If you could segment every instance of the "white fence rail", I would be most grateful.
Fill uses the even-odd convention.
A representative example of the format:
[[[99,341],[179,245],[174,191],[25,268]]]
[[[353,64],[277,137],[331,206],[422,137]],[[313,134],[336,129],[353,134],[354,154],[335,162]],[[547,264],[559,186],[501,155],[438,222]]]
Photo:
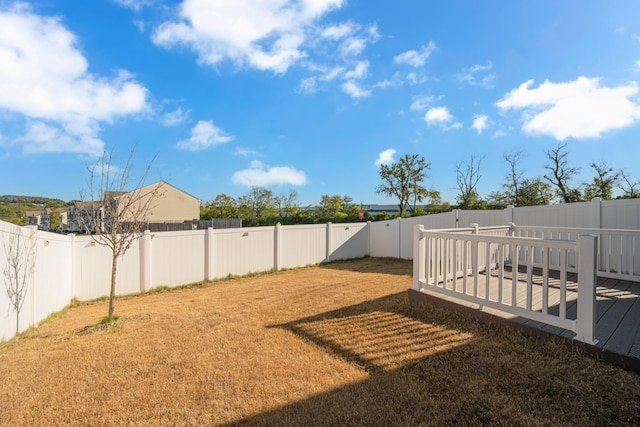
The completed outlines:
[[[550,240],[576,240],[580,234],[591,234],[599,236],[599,243],[597,247],[597,276],[634,281],[640,281],[640,230],[578,228],[550,227],[530,227],[514,225],[511,232],[515,236],[540,238]],[[567,271],[577,272],[578,266],[578,261],[575,253],[569,253]],[[557,266],[560,261],[558,253],[551,253],[551,266]],[[541,253],[539,249],[534,255],[534,266],[541,266]]]
[[[559,327],[575,332],[578,340],[593,343],[595,331],[596,249],[598,237],[594,235],[580,235],[577,242],[528,237],[513,237],[509,227],[478,229],[426,231],[422,226],[416,225],[414,233],[414,291],[452,297],[486,307]],[[573,252],[579,261],[577,300],[577,317],[572,319],[568,315],[568,297],[576,293],[567,289],[568,257]],[[536,253],[540,253],[541,283],[534,283],[534,257]],[[559,280],[551,281],[549,272],[555,268],[559,273]],[[553,252],[557,254],[559,261],[555,266],[551,262]],[[520,274],[520,266],[524,266],[524,272]]]
[[[599,201],[562,205],[504,209],[495,211],[454,211],[440,214],[372,223],[305,225],[147,233],[119,260],[116,293],[120,295],[145,291],[158,286],[171,286],[273,269],[290,268],[345,258],[355,258],[363,256],[413,258],[413,227],[419,223],[426,229],[454,229],[474,222],[484,227],[515,222],[522,233],[526,232],[524,226],[537,226],[545,228],[575,226],[584,227],[580,232],[594,233],[593,229],[607,228],[607,234],[602,234],[598,248],[598,274],[640,281],[640,199],[617,201]],[[93,243],[89,236],[62,235],[36,231],[36,265],[20,318],[22,330],[66,306],[72,298],[87,300],[108,295],[111,264],[110,251]],[[5,290],[0,288],[0,340],[10,339],[15,334],[15,313],[9,309],[9,301]],[[15,226],[0,221],[0,242],[15,231]],[[4,249],[0,244],[0,271],[7,264]],[[576,265],[573,254],[568,254],[568,271],[573,271]],[[535,266],[540,257],[534,254]],[[551,268],[555,258],[551,255]],[[498,228],[494,232],[505,233]],[[549,234],[544,238],[556,238]]]

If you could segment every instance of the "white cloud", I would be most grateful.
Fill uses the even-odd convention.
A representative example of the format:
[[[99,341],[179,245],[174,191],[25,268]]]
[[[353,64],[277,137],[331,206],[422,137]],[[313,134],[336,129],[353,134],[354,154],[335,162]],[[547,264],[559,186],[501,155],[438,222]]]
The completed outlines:
[[[575,80],[561,83],[554,83],[547,81],[532,90],[533,80],[529,80],[505,95],[496,105],[503,110],[516,109],[523,110],[522,117],[524,124],[522,128],[526,133],[552,136],[558,140],[563,140],[569,137],[577,139],[600,137],[603,132],[628,126],[640,119],[640,106],[629,98],[638,95],[638,87],[636,82],[632,82],[612,88],[600,86],[600,78],[579,77]]]
[[[296,90],[296,92],[303,94],[312,94],[317,92],[318,88],[317,81],[315,77],[302,78]]]
[[[354,98],[362,98],[367,97],[371,95],[371,90],[366,90],[361,87],[356,82],[349,80],[351,81],[347,81],[341,85],[342,90],[349,95]]]
[[[495,139],[503,137],[507,135],[507,132],[501,129],[497,129],[491,137]]]
[[[391,148],[381,152],[375,162],[375,165],[379,167],[379,166],[384,165],[389,165],[393,163],[394,162],[394,158],[393,157],[396,152],[396,150]]]
[[[453,121],[453,117],[449,111],[447,107],[433,107],[428,110],[425,115],[424,119],[428,126],[436,125],[441,127],[446,130],[451,129],[456,129],[462,126],[460,123],[456,122],[449,124]]]
[[[51,125],[39,121],[35,121],[28,124],[26,132],[24,135],[16,139],[16,141],[22,143],[26,153],[36,153],[49,152],[60,153],[64,152],[81,153],[87,153],[91,154],[103,151],[104,144],[99,139],[95,138],[91,139],[88,137],[81,141],[76,137],[69,134],[62,128]]]
[[[361,38],[354,37],[350,37],[343,42],[340,48],[342,56],[356,56],[362,53],[366,47],[366,40]]]
[[[423,66],[432,53],[437,50],[436,44],[430,41],[428,45],[421,47],[420,51],[412,50],[407,51],[398,55],[394,59],[394,63],[401,64],[406,64],[414,67],[418,67]]]
[[[258,157],[262,155],[258,152],[254,150],[244,147],[236,147],[234,151],[235,154],[241,156],[245,156]]]
[[[167,127],[176,126],[185,122],[189,119],[190,110],[183,110],[180,106],[176,110],[165,114],[162,119],[162,124]]]
[[[143,8],[154,4],[154,0],[113,0],[114,2],[138,12]]]
[[[375,84],[375,87],[385,88],[390,87],[399,87],[403,85],[404,83],[401,77],[400,78],[400,73],[396,71],[390,80],[388,79],[383,80]]]
[[[495,75],[488,72],[493,69],[493,65],[491,61],[487,61],[484,65],[480,64],[476,64],[468,68],[462,70],[458,77],[459,81],[475,86],[492,87]]]
[[[181,149],[192,151],[197,151],[209,148],[216,145],[226,143],[233,140],[233,136],[227,134],[221,129],[215,126],[212,121],[199,121],[191,130],[191,137],[185,140],[179,141],[176,146]]]
[[[120,70],[115,77],[108,78],[89,73],[86,59],[76,46],[76,37],[64,27],[58,18],[45,17],[31,13],[28,6],[19,3],[15,8],[0,10],[0,93],[0,108],[20,115],[30,122],[25,134],[16,140],[24,145],[27,151],[54,152],[73,152],[99,156],[103,152],[104,143],[99,139],[100,123],[112,123],[117,118],[144,112],[149,109],[147,102],[148,90],[134,80],[132,74]]]
[[[362,79],[367,76],[369,65],[369,61],[359,61],[356,65],[354,69],[344,74],[344,78],[348,80],[357,79]]]
[[[340,66],[336,66],[328,71],[320,77],[320,80],[325,81],[329,81],[333,80],[345,72],[345,68]]]
[[[199,62],[204,65],[215,66],[224,60],[228,60],[239,66],[247,66],[261,70],[270,70],[276,73],[285,73],[288,68],[307,55],[302,46],[317,21],[328,12],[342,6],[344,0],[279,0],[259,2],[252,0],[183,0],[179,6],[179,18],[162,23],[153,33],[153,43],[168,48],[175,46],[186,46],[196,52]]]
[[[428,109],[431,105],[433,103],[440,99],[432,95],[422,96],[414,97],[414,100],[409,108],[414,111],[423,111]]]
[[[407,74],[407,81],[408,81],[412,84],[419,84],[423,83],[428,80],[426,76],[420,76],[413,72],[411,72]]]
[[[299,186],[307,184],[307,178],[305,173],[293,167],[289,166],[270,167],[257,160],[255,160],[250,163],[248,168],[243,170],[238,171],[233,174],[232,179],[233,183],[249,187],[254,186],[265,186],[277,184],[287,184]]]
[[[489,124],[488,121],[488,117],[485,115],[476,115],[474,118],[473,123],[471,127],[476,130],[478,135],[482,134],[483,131],[487,128]]]
[[[356,30],[356,26],[350,22],[330,26],[321,31],[321,35],[322,37],[334,40],[338,40],[350,35]]]

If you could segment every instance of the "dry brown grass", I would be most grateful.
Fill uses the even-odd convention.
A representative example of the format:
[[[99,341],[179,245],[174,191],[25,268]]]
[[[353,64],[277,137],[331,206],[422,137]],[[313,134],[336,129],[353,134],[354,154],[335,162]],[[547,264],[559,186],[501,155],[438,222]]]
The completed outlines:
[[[411,284],[411,263],[404,261],[366,259],[218,282],[210,285],[117,299],[116,311],[122,318],[111,325],[97,325],[106,312],[106,301],[72,307],[55,319],[0,350],[0,422],[4,425],[408,425],[571,425],[640,424],[640,377],[586,356],[564,345],[527,338],[514,331],[478,323],[462,315],[424,305],[410,306],[405,293]]]

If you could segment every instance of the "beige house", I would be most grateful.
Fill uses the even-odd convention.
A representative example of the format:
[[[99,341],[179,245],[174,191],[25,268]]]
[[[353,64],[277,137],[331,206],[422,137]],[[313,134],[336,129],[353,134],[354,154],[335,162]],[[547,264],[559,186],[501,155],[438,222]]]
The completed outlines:
[[[128,204],[128,199],[133,201],[126,209],[134,215],[136,211],[146,211],[144,218],[147,222],[180,222],[198,220],[200,216],[200,201],[193,196],[163,181],[159,181],[128,193],[114,194],[113,197],[118,203],[118,208],[121,209]]]

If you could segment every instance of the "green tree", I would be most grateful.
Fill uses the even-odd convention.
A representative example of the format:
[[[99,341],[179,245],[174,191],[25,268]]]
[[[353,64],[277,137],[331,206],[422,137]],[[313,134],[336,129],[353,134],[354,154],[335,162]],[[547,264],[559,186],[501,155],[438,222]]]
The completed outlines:
[[[590,200],[597,197],[601,198],[603,200],[611,200],[613,197],[613,189],[616,185],[619,179],[619,172],[608,166],[606,162],[603,161],[599,163],[591,163],[590,166],[594,169],[595,173],[592,182],[585,185],[584,196],[585,200]]]
[[[51,221],[50,226],[52,230],[58,230],[62,222],[62,216],[58,208],[51,208],[50,213]]]
[[[248,225],[267,225],[267,223],[272,221],[266,221],[267,218],[272,218],[276,212],[276,202],[272,191],[262,187],[256,186],[252,186],[250,190],[246,195],[242,196],[238,199],[239,211],[244,222],[248,223]]]
[[[218,194],[212,201],[205,204],[201,209],[201,219],[208,220],[216,218],[240,218],[238,203],[234,198],[223,193],[224,194]]]
[[[553,192],[549,183],[545,182],[541,177],[531,179],[525,179],[521,181],[519,193],[519,206],[528,206],[545,205],[550,203],[553,197]]]
[[[300,207],[298,201],[298,194],[296,190],[292,189],[287,193],[282,193],[274,198],[275,203],[280,222],[284,224],[290,224],[292,219],[295,218],[300,210]]]
[[[399,213],[400,217],[405,216],[406,210],[412,200],[414,208],[427,197],[431,196],[435,196],[439,194],[434,190],[428,190],[423,184],[431,165],[422,157],[416,154],[406,154],[397,161],[389,165],[381,164],[379,174],[384,182],[376,187],[376,193],[391,197],[395,197],[398,201]]]

